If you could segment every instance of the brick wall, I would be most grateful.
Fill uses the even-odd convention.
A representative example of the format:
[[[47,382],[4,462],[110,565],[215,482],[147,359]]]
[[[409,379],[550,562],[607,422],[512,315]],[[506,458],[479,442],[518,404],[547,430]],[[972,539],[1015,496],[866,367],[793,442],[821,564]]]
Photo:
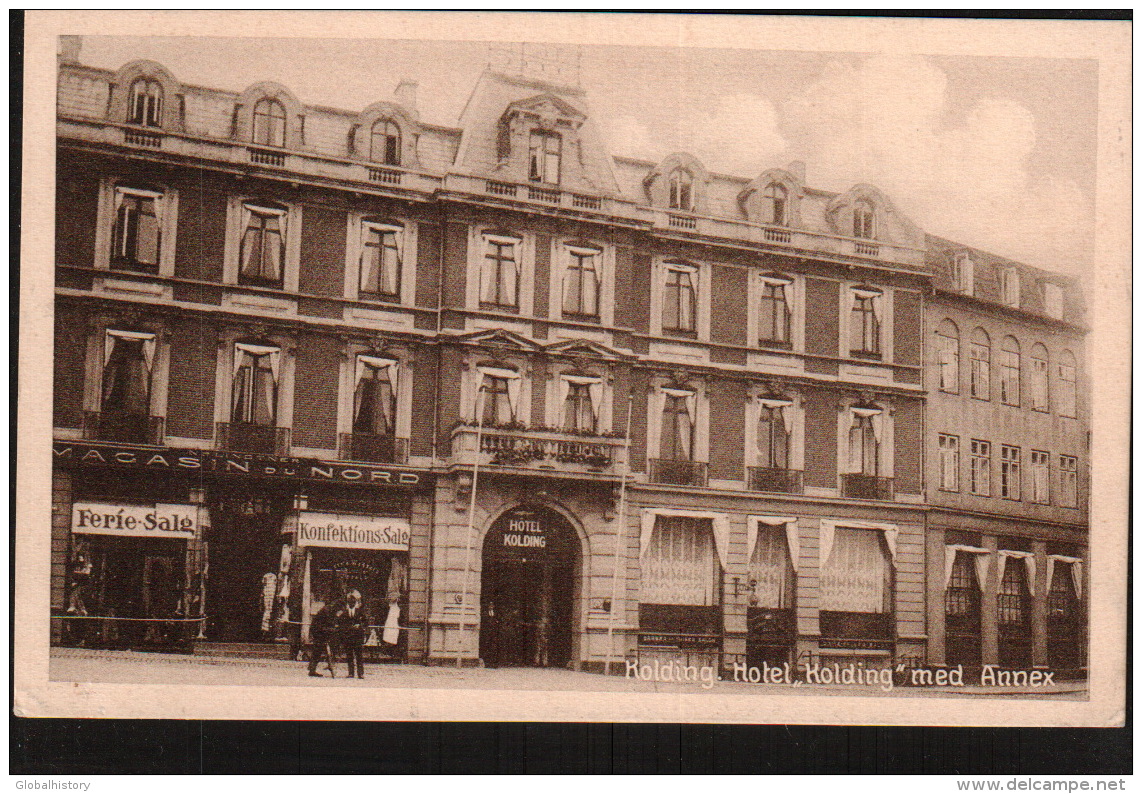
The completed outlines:
[[[300,257],[299,288],[301,292],[330,297],[341,297],[344,291],[347,215],[345,211],[317,205],[307,205],[304,209],[304,221],[302,229]]]
[[[837,483],[837,396],[831,392],[809,391],[804,396],[805,424],[805,465],[804,482],[805,486],[835,488]]]
[[[552,240],[549,235],[540,234],[535,237],[535,256],[533,314],[539,317],[547,316],[549,308],[550,277]]]
[[[454,348],[441,348],[441,373],[448,373],[439,380],[439,399],[437,405],[439,417],[438,447],[437,454],[447,456],[450,443],[451,431],[460,418],[460,386],[462,353]]]
[[[85,316],[70,307],[57,305],[55,323],[55,344],[53,382],[53,425],[59,427],[79,427],[81,423],[85,373],[87,336],[82,330],[85,325]]]
[[[745,345],[748,322],[747,307],[748,294],[747,271],[741,268],[714,265],[712,271],[712,297],[711,338],[713,342],[736,345]]]
[[[91,267],[94,263],[94,242],[97,217],[98,195],[98,180],[96,176],[78,169],[67,169],[62,164],[58,172],[56,210],[56,263]]]
[[[337,406],[339,365],[342,347],[341,342],[337,338],[315,335],[298,337],[296,349],[294,403],[292,440],[295,445],[323,449],[337,449]]]
[[[179,212],[175,259],[175,275],[179,277],[221,283],[223,276],[223,258],[226,228],[227,200],[223,193],[199,188],[187,188],[179,192]],[[183,285],[176,287],[176,298],[182,298]]]
[[[620,374],[616,373],[616,385],[615,390],[616,400],[620,399],[625,403],[628,393],[633,393],[633,403],[631,425],[630,454],[631,471],[640,472],[645,470],[647,451],[647,417],[646,410],[649,385],[649,374],[642,370],[624,370],[621,377],[627,385],[623,392],[619,391]],[[625,415],[626,407],[624,403],[621,409],[623,424],[621,429],[625,430]]]
[[[641,252],[635,252],[631,261],[629,290],[623,294],[615,294],[618,305],[616,312],[617,318],[621,317],[620,324],[625,325],[640,333],[649,333],[650,296],[651,292],[651,256]]]
[[[709,408],[709,477],[717,479],[741,480],[744,475],[744,453],[742,441],[745,418],[744,413],[747,394],[745,384],[736,381],[712,380],[708,384]]]
[[[425,347],[418,349],[413,367],[412,406],[410,441],[410,454],[429,456],[433,454],[432,444],[433,438],[433,412],[424,408],[435,404],[436,397],[435,388],[439,352],[434,348]]]
[[[839,285],[835,282],[811,278],[807,278],[805,283],[806,289],[805,323],[806,353],[837,358],[839,346]],[[806,364],[808,371],[826,374],[837,374],[837,362],[810,360]]]
[[[170,372],[166,432],[174,436],[207,439],[213,438],[213,422],[216,378],[217,338],[215,331],[194,320],[176,320],[170,328]]]
[[[435,309],[438,301],[441,236],[441,228],[439,224],[431,223],[419,223],[417,229],[417,238],[416,287],[415,306]]]
[[[896,363],[917,366],[921,365],[922,310],[920,293],[900,290],[895,292],[893,309],[894,351],[892,360]]]
[[[894,464],[895,490],[902,493],[917,494],[921,493],[923,436],[922,431],[922,403],[918,400],[908,400],[897,404],[893,414]]]
[[[446,225],[444,260],[444,302],[447,306],[464,306],[467,263],[468,226],[461,223],[450,222]]]

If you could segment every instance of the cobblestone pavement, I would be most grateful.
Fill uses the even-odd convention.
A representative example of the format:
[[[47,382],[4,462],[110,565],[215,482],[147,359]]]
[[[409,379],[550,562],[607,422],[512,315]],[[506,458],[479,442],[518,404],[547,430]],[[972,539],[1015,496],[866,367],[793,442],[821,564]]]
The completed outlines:
[[[54,648],[51,652],[49,678],[54,681],[105,683],[251,685],[325,687],[390,687],[540,691],[696,692],[705,691],[700,683],[671,683],[636,680],[622,674],[609,676],[559,669],[511,668],[499,669],[459,669],[449,666],[367,665],[365,679],[347,679],[344,662],[337,666],[337,677],[331,679],[323,667],[321,679],[307,676],[305,663],[271,659],[216,657],[101,650]],[[1039,698],[1083,700],[1088,696],[1083,682],[1063,682],[1033,690],[1004,687],[898,687],[886,692],[878,686],[850,686],[755,684],[727,680],[714,682],[712,689],[720,694],[739,692],[743,695],[872,695],[886,697],[946,697],[950,695],[986,697],[1032,694]]]

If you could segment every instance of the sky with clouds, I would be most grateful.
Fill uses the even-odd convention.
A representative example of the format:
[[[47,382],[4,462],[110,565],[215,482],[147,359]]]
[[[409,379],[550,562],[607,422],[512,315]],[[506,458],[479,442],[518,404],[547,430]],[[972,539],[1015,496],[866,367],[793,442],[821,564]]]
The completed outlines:
[[[748,177],[795,159],[805,161],[810,186],[839,191],[861,181],[877,185],[924,230],[1044,268],[1079,275],[1092,266],[1098,76],[1095,61],[1038,58],[890,56],[840,53],[597,46],[581,49],[579,77],[613,154],[657,161],[672,151],[690,151],[712,171]],[[291,39],[287,48],[279,40],[139,37],[87,37],[83,43],[81,62],[113,69],[135,58],[152,58],[166,65],[180,81],[239,91],[257,80],[274,79],[287,85],[304,102],[356,110],[388,96],[401,78],[417,79],[422,120],[453,125],[489,57],[489,47],[477,42]]]

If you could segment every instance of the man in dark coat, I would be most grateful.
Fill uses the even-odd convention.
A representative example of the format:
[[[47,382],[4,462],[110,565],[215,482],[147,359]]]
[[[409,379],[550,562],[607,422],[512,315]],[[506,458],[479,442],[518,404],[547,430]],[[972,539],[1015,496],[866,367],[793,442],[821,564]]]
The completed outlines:
[[[346,653],[349,677],[363,678],[363,647],[368,629],[369,622],[363,606],[360,591],[352,590],[347,594],[345,604],[337,613],[338,640]]]
[[[320,661],[324,658],[331,677],[335,677],[334,656],[331,643],[334,639],[335,624],[335,609],[329,604],[324,604],[313,616],[310,626],[310,632],[311,646],[308,671],[309,676],[321,677],[316,668]]]

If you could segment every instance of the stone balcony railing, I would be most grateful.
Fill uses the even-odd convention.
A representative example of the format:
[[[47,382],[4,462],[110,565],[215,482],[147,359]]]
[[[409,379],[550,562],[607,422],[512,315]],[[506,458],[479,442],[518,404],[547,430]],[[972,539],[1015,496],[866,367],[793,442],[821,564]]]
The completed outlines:
[[[479,431],[479,444],[477,448],[477,426],[464,424],[453,429],[451,439],[451,463],[471,466],[478,461],[481,466],[522,469],[551,474],[620,476],[626,465],[625,441],[621,438],[596,435],[585,435],[548,429],[513,429],[486,427]]]

